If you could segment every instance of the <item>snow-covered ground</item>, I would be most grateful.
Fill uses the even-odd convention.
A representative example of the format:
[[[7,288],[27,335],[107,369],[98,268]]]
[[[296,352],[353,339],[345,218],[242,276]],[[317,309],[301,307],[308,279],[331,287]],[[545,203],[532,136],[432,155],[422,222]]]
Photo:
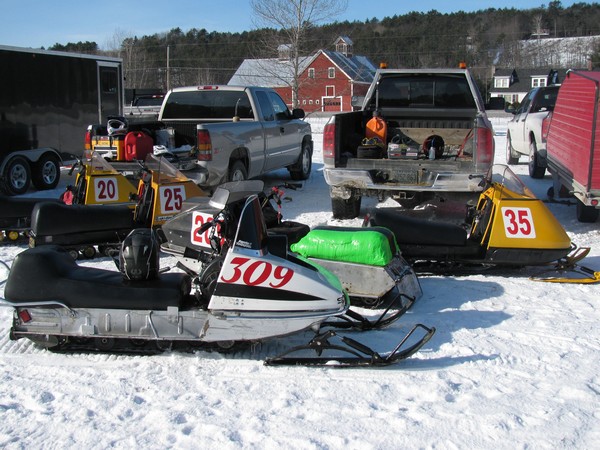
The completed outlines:
[[[38,448],[133,449],[195,448],[387,449],[434,448],[438,449],[597,448],[600,442],[600,286],[539,283],[528,280],[537,269],[529,269],[508,275],[476,274],[468,276],[420,276],[424,295],[406,315],[388,329],[359,335],[358,339],[382,351],[390,350],[412,323],[423,323],[438,328],[435,336],[419,353],[401,364],[381,369],[348,369],[263,366],[262,359],[288,347],[291,342],[306,341],[311,335],[282,339],[251,350],[227,355],[205,352],[136,356],[87,354],[56,354],[37,348],[24,340],[8,340],[12,310],[0,307],[0,447],[12,449]],[[315,155],[312,175],[301,190],[287,193],[293,199],[283,205],[285,218],[310,224],[359,225],[361,220],[332,221],[328,191],[322,175],[322,119],[311,119],[315,136]],[[600,271],[600,224],[580,224],[575,217],[574,205],[552,204],[548,205],[577,245],[593,247],[583,264]],[[539,197],[545,198],[551,179],[531,180],[524,161],[514,169]],[[497,162],[504,162],[506,118],[495,118]],[[25,246],[1,246],[0,258],[9,264]],[[267,183],[278,184],[289,179],[286,170],[265,177]],[[114,264],[104,257],[85,264],[109,268]],[[364,199],[362,213],[377,205],[372,199]],[[173,263],[165,257],[162,265]]]

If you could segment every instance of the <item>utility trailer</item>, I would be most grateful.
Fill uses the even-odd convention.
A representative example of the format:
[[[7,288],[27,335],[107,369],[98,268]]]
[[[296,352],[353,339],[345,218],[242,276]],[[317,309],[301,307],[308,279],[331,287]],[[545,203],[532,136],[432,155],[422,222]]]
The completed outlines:
[[[32,183],[37,190],[52,189],[58,184],[60,177],[60,164],[65,155],[81,155],[83,151],[81,139],[81,130],[90,123],[101,122],[106,123],[108,116],[120,116],[123,110],[123,83],[122,60],[118,58],[13,47],[0,46],[0,86],[2,90],[0,97],[0,189],[11,196],[25,193]]]
[[[586,71],[569,71],[561,86],[549,124],[547,138],[547,159],[548,169],[552,176],[553,182],[550,194],[558,196],[566,191],[577,198],[577,219],[581,222],[596,222],[600,212],[600,116],[598,106],[600,99],[600,72]]]

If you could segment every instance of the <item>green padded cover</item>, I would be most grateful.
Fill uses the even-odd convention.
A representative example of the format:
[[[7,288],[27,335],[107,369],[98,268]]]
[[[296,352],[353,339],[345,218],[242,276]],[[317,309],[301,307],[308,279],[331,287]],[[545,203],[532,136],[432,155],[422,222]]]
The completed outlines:
[[[311,231],[298,242],[291,246],[292,251],[305,257],[380,266],[385,266],[392,260],[393,256],[388,239],[382,232],[360,228],[355,231],[345,230],[341,231],[316,229]]]

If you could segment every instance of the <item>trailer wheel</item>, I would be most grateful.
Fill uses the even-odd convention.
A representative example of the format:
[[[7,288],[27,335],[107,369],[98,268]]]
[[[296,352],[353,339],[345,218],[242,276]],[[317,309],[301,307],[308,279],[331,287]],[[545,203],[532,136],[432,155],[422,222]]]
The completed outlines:
[[[31,180],[31,173],[28,160],[21,156],[15,156],[10,160],[6,166],[4,174],[5,180],[5,189],[9,195],[20,195],[25,193],[29,188]]]
[[[32,182],[36,189],[41,190],[46,190],[53,189],[57,186],[60,179],[60,166],[58,158],[52,154],[45,154],[33,165]]]
[[[358,217],[360,212],[361,200],[360,196],[352,196],[348,199],[332,198],[331,199],[333,218],[336,219],[352,219]]]
[[[598,218],[600,214],[600,210],[592,206],[588,206],[579,200],[577,200],[576,211],[577,218],[579,222],[588,223],[594,223]]]

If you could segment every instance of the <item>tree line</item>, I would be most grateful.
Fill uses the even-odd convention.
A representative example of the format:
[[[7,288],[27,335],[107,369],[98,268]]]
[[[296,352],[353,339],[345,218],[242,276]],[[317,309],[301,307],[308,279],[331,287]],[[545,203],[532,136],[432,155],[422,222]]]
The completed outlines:
[[[576,3],[564,9],[560,1],[552,1],[546,6],[523,10],[511,8],[490,8],[473,12],[441,13],[435,10],[378,18],[368,18],[364,21],[336,22],[319,26],[308,24],[310,35],[298,52],[308,55],[316,48],[331,49],[333,41],[339,36],[349,36],[354,44],[354,54],[366,56],[376,65],[385,62],[389,68],[454,67],[463,60],[481,78],[488,78],[492,67],[527,67],[530,63],[525,55],[520,55],[517,42],[533,38],[591,36],[600,34],[600,3]],[[95,42],[57,44],[49,49],[116,56],[123,58],[127,88],[147,88],[164,89],[183,85],[227,83],[242,61],[247,58],[275,58],[277,45],[265,45],[265,41],[286,45],[284,32],[266,28],[236,33],[212,32],[202,29],[183,30],[176,28],[167,32],[139,37],[124,37],[113,49],[101,50]],[[594,64],[600,66],[600,51],[593,54]]]

